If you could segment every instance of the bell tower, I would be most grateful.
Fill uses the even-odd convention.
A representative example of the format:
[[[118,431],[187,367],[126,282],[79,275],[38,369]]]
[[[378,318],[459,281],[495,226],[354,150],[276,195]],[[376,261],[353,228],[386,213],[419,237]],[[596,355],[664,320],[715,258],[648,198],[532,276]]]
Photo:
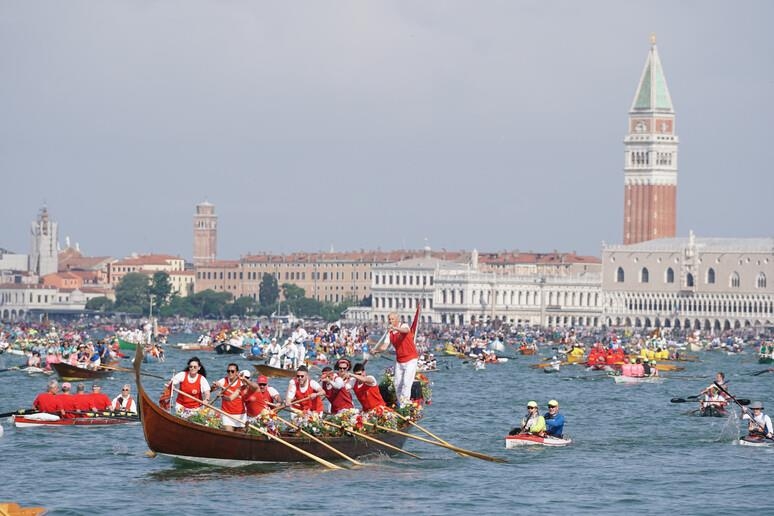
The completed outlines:
[[[655,35],[651,35],[651,47],[629,113],[629,122],[627,134],[624,140],[625,150],[624,182],[625,186],[624,223],[623,244],[631,244],[654,239],[674,237],[676,232],[677,155],[678,139],[675,133],[675,115],[656,44]]]
[[[193,261],[194,265],[200,265],[210,263],[215,261],[217,253],[217,218],[214,205],[206,201],[196,205],[196,210],[193,219],[194,230]]]
[[[37,220],[31,224],[31,253],[29,259],[29,271],[41,277],[58,271],[58,223],[54,222],[50,217],[46,206],[43,206],[39,211]]]

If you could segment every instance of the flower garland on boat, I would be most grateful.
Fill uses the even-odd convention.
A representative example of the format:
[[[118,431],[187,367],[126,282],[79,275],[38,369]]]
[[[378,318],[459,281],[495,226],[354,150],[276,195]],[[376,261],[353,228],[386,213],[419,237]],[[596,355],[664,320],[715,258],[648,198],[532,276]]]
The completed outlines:
[[[395,404],[396,398],[394,383],[394,368],[389,366],[385,371],[379,386],[384,401],[389,405]],[[422,398],[425,404],[431,404],[432,398],[432,383],[427,376],[419,372],[417,372],[414,380],[419,382],[421,387],[421,392]]]

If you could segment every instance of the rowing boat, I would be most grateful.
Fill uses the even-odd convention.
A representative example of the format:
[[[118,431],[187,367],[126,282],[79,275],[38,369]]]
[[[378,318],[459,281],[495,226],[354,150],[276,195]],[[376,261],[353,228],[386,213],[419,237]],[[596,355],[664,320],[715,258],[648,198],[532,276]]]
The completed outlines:
[[[691,415],[702,417],[726,417],[730,414],[724,407],[712,406],[711,405],[702,408],[696,409],[691,412]]]
[[[100,426],[139,423],[140,419],[136,416],[121,416],[107,415],[109,416],[98,415],[86,417],[68,418],[61,418],[49,414],[43,413],[26,416],[22,415],[15,415],[11,417],[16,428],[20,428],[50,426]],[[53,416],[46,418],[39,416]]]
[[[62,381],[67,381],[74,382],[87,380],[104,379],[111,375],[112,370],[100,369],[89,369],[71,365],[63,362],[51,364],[51,365]]]
[[[748,435],[740,438],[737,442],[740,445],[746,446],[761,447],[774,447],[774,440],[763,437],[752,437]]]
[[[509,435],[505,437],[505,445],[506,449],[510,449],[525,446],[532,446],[537,445],[555,447],[565,446],[572,443],[572,439],[568,438],[562,438],[550,436],[542,437],[531,434],[525,433],[523,434]]]
[[[664,377],[635,377],[619,375],[612,376],[616,384],[630,384],[653,383],[660,383],[664,381]]]
[[[293,369],[285,369],[273,367],[265,364],[254,364],[254,368],[258,371],[259,374],[269,377],[295,377],[296,371]]]
[[[281,434],[282,442],[265,436],[237,431],[225,431],[189,421],[165,411],[152,401],[142,384],[141,361],[142,350],[137,349],[134,366],[138,394],[137,398],[144,436],[148,446],[153,452],[170,457],[195,462],[219,466],[237,467],[260,463],[308,462],[311,458],[293,447],[325,460],[339,460],[341,456],[319,442],[295,435]],[[376,454],[392,454],[397,453],[386,446],[348,434],[338,436],[320,436],[319,440],[351,457],[359,457]],[[390,432],[377,434],[380,442],[400,449],[407,438],[403,435]],[[399,428],[404,428],[408,423],[402,423]]]

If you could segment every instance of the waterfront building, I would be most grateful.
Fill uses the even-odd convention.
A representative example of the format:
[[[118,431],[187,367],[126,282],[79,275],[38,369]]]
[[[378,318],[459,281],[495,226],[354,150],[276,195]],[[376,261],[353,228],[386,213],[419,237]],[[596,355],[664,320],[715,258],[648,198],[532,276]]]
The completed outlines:
[[[58,272],[62,273],[67,272],[79,276],[85,285],[106,287],[108,284],[108,268],[110,264],[116,261],[116,259],[108,256],[93,257],[84,256],[77,244],[73,247],[69,245],[69,239],[66,239],[66,244],[65,249],[61,250],[58,255]]]
[[[127,273],[141,273],[151,276],[156,272],[162,271],[169,274],[185,270],[185,260],[177,256],[159,254],[135,255],[115,261],[108,264],[108,282],[111,287],[115,288]]]
[[[39,212],[37,220],[31,224],[31,251],[28,270],[32,273],[40,277],[49,274],[58,272],[58,224],[50,218],[47,208],[44,206]]]
[[[0,248],[0,284],[14,282],[13,278],[27,272],[29,264],[29,256],[25,254],[19,254],[8,251],[4,249]]]
[[[654,37],[652,37],[650,50],[629,113],[628,131],[624,141],[625,149],[624,184],[624,219],[623,244],[632,244],[653,239],[669,238],[676,235],[677,162],[678,140],[675,131],[675,114]]]
[[[89,299],[105,295],[100,289],[89,289],[85,287],[78,289],[63,289],[39,283],[32,284],[16,283],[6,283],[0,285],[0,320],[4,321],[35,320],[40,320],[44,317],[53,315],[76,314],[85,310],[85,306]]]
[[[718,332],[724,330],[774,325],[774,238],[698,238],[691,232],[687,238],[674,238],[654,240],[631,245],[611,245],[603,247],[602,258],[605,325],[609,326],[685,328]]]
[[[193,261],[194,265],[201,265],[211,263],[215,261],[217,257],[217,227],[218,219],[216,214],[214,205],[206,201],[196,205],[193,220]]]

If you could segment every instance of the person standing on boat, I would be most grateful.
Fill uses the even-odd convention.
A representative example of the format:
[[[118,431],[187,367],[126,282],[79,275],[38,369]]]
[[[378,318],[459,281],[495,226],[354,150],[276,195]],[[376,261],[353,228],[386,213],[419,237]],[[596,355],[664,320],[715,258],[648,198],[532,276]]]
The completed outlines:
[[[309,333],[302,327],[301,323],[297,323],[294,331],[291,336],[291,338],[296,347],[295,352],[295,359],[294,368],[304,364],[306,353],[305,343],[309,340]]]
[[[325,396],[325,392],[317,381],[310,379],[307,366],[300,366],[297,370],[295,378],[290,380],[288,386],[285,398],[286,405],[292,404],[293,408],[304,411],[308,411],[323,412],[323,407],[322,400]]]
[[[394,368],[394,384],[397,403],[399,407],[410,402],[412,387],[417,369],[419,355],[414,340],[419,310],[419,304],[411,327],[405,323],[401,323],[397,313],[393,312],[388,315],[389,329],[389,341],[395,349],[396,361]]]
[[[750,437],[757,438],[761,438],[765,437],[769,439],[774,438],[774,429],[771,418],[763,412],[764,407],[762,402],[758,401],[753,401],[749,406],[749,410],[752,411],[752,416],[745,407],[742,407],[744,412],[742,419],[748,419],[748,433]]]
[[[562,438],[563,434],[563,429],[565,422],[565,418],[559,411],[559,405],[557,400],[552,399],[548,403],[548,411],[543,416],[545,421],[546,431],[548,435],[553,437]]]
[[[257,377],[257,382],[251,382],[251,375],[249,371],[242,371],[241,376],[243,384],[243,395],[247,417],[247,422],[250,423],[265,409],[272,408],[272,404],[277,405],[281,404],[281,399],[278,391],[274,388],[268,385],[268,378],[262,375]]]
[[[131,388],[130,384],[124,384],[121,393],[112,400],[111,409],[114,412],[118,412],[137,413],[137,406],[135,401],[131,395]]]
[[[528,412],[522,420],[520,426],[513,429],[509,432],[509,435],[515,435],[521,433],[528,433],[540,436],[546,436],[546,423],[544,417],[540,415],[537,402],[535,401],[529,401],[527,405]]]
[[[270,367],[281,368],[281,358],[282,349],[278,343],[276,338],[272,338],[270,343],[266,349],[266,354],[268,358],[268,364]]]
[[[185,417],[202,406],[199,402],[179,393],[183,392],[202,401],[208,402],[210,394],[210,386],[206,378],[206,372],[198,357],[192,357],[187,364],[187,370],[175,374],[171,381],[171,386],[173,390],[178,392],[174,407],[176,411]]]
[[[42,393],[38,394],[33,402],[32,406],[39,411],[56,415],[60,414],[61,408],[60,401],[57,395],[60,386],[56,380],[49,380],[47,387],[47,391]]]
[[[218,380],[211,385],[215,389],[221,389],[221,410],[229,415],[221,414],[221,423],[224,430],[233,432],[235,428],[243,428],[246,420],[246,414],[244,401],[242,396],[243,392],[243,382],[239,375],[239,370],[237,364],[230,362],[227,366],[227,376]]]
[[[366,374],[364,363],[359,363],[354,366],[351,376],[353,383],[352,389],[361,405],[363,412],[371,411],[379,407],[387,406],[381,394],[377,380],[372,376]]]

